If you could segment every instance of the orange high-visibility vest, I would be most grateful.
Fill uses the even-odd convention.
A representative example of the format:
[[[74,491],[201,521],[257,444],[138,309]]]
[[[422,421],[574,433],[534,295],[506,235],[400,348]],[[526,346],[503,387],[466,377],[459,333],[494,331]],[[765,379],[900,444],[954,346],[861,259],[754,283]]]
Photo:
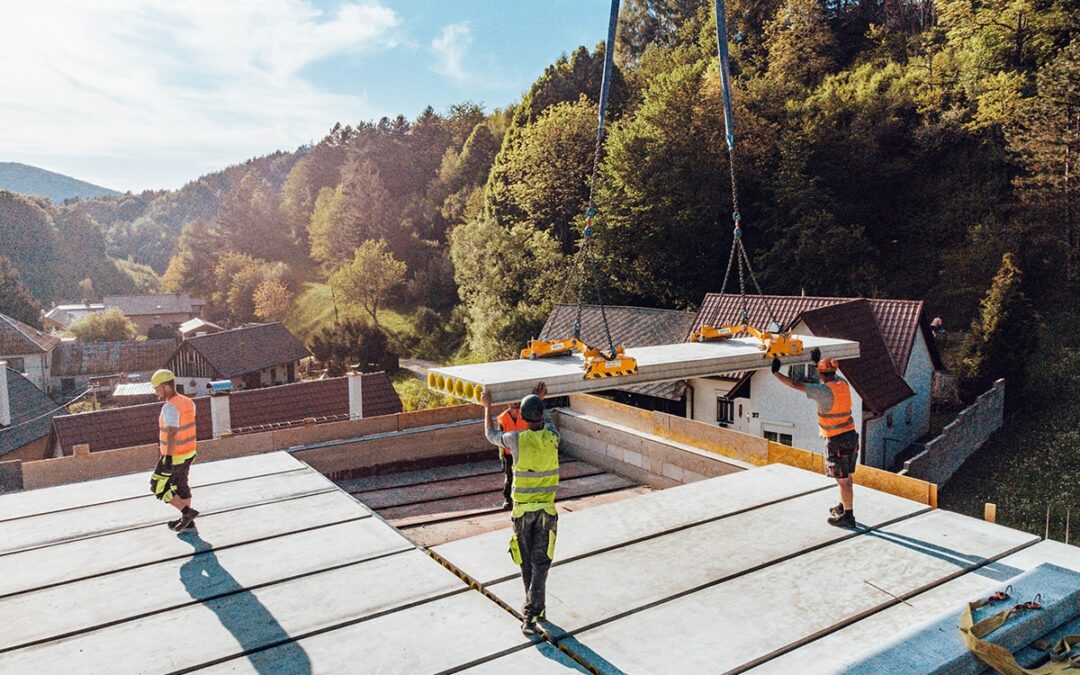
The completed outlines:
[[[182,462],[196,455],[196,410],[194,402],[190,398],[176,393],[169,401],[179,412],[180,420],[174,441],[173,462]],[[163,417],[159,415],[159,443],[160,451],[163,456],[168,454],[167,431]]]
[[[830,388],[833,399],[833,404],[830,410],[823,412],[819,410],[818,415],[820,432],[823,437],[830,438],[856,429],[852,415],[852,409],[850,387],[846,381],[838,380],[823,383]]]
[[[528,430],[528,423],[520,417],[520,411],[518,417],[515,417],[509,408],[497,416],[497,421],[500,426],[500,430],[503,432],[524,431]],[[504,447],[503,451],[505,455],[509,456],[513,453]]]

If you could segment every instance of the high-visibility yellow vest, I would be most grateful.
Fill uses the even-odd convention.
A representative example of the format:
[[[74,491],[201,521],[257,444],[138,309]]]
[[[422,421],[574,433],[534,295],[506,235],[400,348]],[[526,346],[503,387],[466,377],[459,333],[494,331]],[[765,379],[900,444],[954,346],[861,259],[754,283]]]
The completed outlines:
[[[833,404],[831,410],[818,412],[819,426],[821,435],[827,438],[831,438],[856,429],[852,415],[852,404],[849,384],[841,379],[824,383],[832,392]]]
[[[179,412],[180,421],[176,433],[172,455],[174,463],[180,463],[188,460],[196,454],[196,410],[194,402],[189,398],[180,394],[176,394],[167,402],[174,406]],[[159,415],[159,441],[160,453],[164,456],[168,454],[167,431],[164,421],[163,415]]]
[[[514,471],[512,491],[513,508],[512,517],[518,517],[524,513],[539,510],[544,510],[553,515],[557,514],[555,507],[555,498],[559,480],[558,435],[546,429],[537,431],[524,431],[518,433],[518,458],[513,467]]]

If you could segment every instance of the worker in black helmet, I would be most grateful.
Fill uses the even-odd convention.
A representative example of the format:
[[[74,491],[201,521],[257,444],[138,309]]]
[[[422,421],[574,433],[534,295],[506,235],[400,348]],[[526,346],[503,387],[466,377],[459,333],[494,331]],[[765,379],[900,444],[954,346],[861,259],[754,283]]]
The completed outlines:
[[[513,460],[512,515],[514,533],[509,546],[511,557],[521,568],[525,591],[522,632],[531,637],[538,634],[538,621],[544,617],[546,579],[553,558],[558,520],[555,498],[559,480],[558,433],[546,412],[543,401],[547,388],[541,382],[533,393],[521,400],[520,414],[529,427],[523,431],[501,432],[491,417],[491,396],[485,390],[481,400],[484,407],[485,433],[490,442],[509,451]]]

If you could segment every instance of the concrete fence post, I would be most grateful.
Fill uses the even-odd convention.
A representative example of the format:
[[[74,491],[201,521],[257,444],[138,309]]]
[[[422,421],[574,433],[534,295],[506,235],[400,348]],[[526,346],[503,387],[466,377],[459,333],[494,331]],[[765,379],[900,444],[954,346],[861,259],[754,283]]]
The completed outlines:
[[[7,362],[0,359],[0,426],[6,427],[11,425],[11,419],[10,404],[8,392],[7,375]]]
[[[227,391],[223,393],[210,396],[213,438],[220,438],[231,432],[231,418],[230,397]]]
[[[357,420],[363,418],[363,400],[362,396],[363,384],[363,374],[354,372],[348,375],[349,407],[349,416],[350,420]]]

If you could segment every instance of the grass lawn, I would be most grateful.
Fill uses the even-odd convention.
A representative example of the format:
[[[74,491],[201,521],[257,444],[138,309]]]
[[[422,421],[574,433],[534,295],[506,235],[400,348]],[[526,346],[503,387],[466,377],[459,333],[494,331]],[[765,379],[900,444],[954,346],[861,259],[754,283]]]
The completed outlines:
[[[324,283],[309,281],[303,283],[303,289],[294,300],[283,321],[286,327],[305,343],[322,327],[334,324],[334,305],[329,286]],[[410,332],[412,327],[408,317],[389,309],[382,309],[378,314],[380,325],[393,332]],[[357,318],[370,322],[370,317],[360,309],[349,307],[339,301],[338,312],[341,320]]]
[[[981,518],[985,501],[997,503],[998,523],[1041,535],[1045,532],[1047,506],[1051,508],[1049,536],[1053,539],[1064,540],[1067,509],[1071,509],[1071,543],[1080,543],[1080,312],[1069,308],[1065,313],[1045,317],[1049,325],[1042,333],[1039,351],[1029,367],[1029,381],[1022,408],[1006,419],[1005,424],[952,478],[940,495],[940,506]]]

